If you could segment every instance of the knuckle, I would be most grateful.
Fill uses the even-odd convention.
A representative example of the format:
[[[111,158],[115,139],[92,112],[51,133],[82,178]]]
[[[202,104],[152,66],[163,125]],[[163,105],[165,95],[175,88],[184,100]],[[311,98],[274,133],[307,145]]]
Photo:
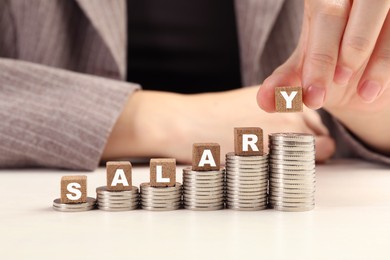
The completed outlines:
[[[359,36],[350,36],[352,37],[347,37],[345,40],[346,47],[349,48],[358,53],[360,53],[364,54],[368,52],[370,47],[370,42],[367,38]]]
[[[390,48],[386,48],[386,49],[381,50],[377,53],[376,57],[375,57],[378,62],[379,63],[389,68],[390,68]]]
[[[314,52],[310,54],[309,59],[313,65],[314,65],[320,66],[326,68],[335,66],[337,61],[336,58],[329,54],[317,52]]]
[[[324,2],[323,0],[319,6],[319,14],[327,16],[340,17],[345,17],[347,16],[348,6],[347,1],[343,0],[325,0]]]

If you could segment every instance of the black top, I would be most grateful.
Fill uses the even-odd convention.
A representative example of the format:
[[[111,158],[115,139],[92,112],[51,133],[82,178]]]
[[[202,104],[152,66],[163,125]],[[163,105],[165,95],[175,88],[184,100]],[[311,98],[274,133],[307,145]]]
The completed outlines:
[[[233,0],[128,0],[128,81],[141,84],[144,89],[162,90],[183,93],[195,93],[228,90],[241,87],[237,33]]]

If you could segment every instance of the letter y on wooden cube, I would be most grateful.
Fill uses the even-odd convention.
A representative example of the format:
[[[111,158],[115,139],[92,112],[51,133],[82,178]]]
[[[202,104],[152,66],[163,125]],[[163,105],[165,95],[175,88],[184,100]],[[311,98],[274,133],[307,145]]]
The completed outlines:
[[[220,170],[220,145],[216,143],[195,143],[193,145],[192,168],[192,170],[197,171],[207,171]]]
[[[235,155],[240,156],[258,156],[263,154],[263,129],[256,127],[245,127],[243,128],[234,128],[234,133]]]
[[[132,188],[132,166],[130,162],[128,161],[110,161],[106,163],[107,181],[107,190],[110,191],[124,191],[131,190]]]
[[[151,187],[171,187],[175,186],[176,182],[176,159],[172,158],[166,158],[162,159],[151,159],[150,162],[150,183]]]
[[[81,176],[63,176],[61,179],[61,203],[68,204],[79,203],[83,203],[87,201],[87,176],[83,175],[79,175]]]
[[[302,93],[302,87],[276,87],[275,90],[275,106],[276,112],[302,112],[303,110]]]

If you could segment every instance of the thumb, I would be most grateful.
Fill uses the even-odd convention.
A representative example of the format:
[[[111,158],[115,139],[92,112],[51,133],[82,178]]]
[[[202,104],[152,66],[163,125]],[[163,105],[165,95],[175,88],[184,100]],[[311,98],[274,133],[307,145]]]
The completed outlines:
[[[335,152],[335,143],[333,139],[329,136],[325,135],[321,136],[316,136],[316,161],[320,163],[322,163],[331,158]]]

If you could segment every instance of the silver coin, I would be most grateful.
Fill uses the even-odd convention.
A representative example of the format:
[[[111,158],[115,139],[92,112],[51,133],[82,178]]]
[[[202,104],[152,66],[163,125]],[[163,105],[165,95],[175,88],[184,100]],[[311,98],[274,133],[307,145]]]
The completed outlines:
[[[280,180],[315,180],[315,173],[305,174],[286,174],[270,173],[270,181],[271,179]]]
[[[309,165],[315,166],[315,162],[314,160],[308,161],[302,161],[295,160],[297,161],[287,160],[270,160],[270,164],[281,165],[290,165],[294,166],[297,165],[302,166],[300,165],[307,166],[311,166]]]
[[[211,207],[198,207],[189,205],[185,205],[184,208],[189,210],[198,211],[209,211],[220,210],[224,208],[224,205],[222,205]]]
[[[267,203],[267,199],[265,198],[251,199],[235,198],[229,198],[225,201],[227,201],[227,203],[231,203],[246,204],[252,204]]]
[[[90,207],[94,207],[96,203],[96,199],[91,197],[87,197],[86,202],[82,203],[71,203],[67,204],[65,203],[61,203],[61,199],[59,198],[55,199],[53,202],[53,207],[55,207],[61,209],[84,209]]]
[[[191,178],[183,177],[183,182],[186,183],[217,183],[223,181],[224,177],[225,176],[219,176],[221,177],[211,179],[201,178],[202,179]]]
[[[232,152],[230,152],[226,154],[226,158],[229,158],[241,160],[259,160],[266,159],[268,156],[268,154],[251,156],[239,156],[234,154],[236,153]]]
[[[257,192],[238,192],[228,191],[227,194],[228,197],[234,197],[238,196],[243,197],[262,197],[267,195],[267,190],[263,190],[265,191]]]
[[[108,207],[98,206],[99,211],[100,210],[109,211],[125,211],[136,210],[138,207],[138,205],[133,205],[135,206],[129,207],[114,208]]]
[[[290,165],[276,164],[270,163],[270,171],[274,170],[275,169],[292,170],[313,170],[315,169],[315,165]]]
[[[268,172],[268,168],[264,169],[228,169],[225,176],[263,176],[267,174]]]
[[[201,171],[195,171],[190,168],[192,167],[188,167],[183,169],[183,173],[187,174],[196,175],[207,175],[220,174],[224,172],[224,168],[222,167],[221,166],[220,170]]]
[[[298,139],[298,140],[309,141],[314,141],[314,135],[310,134],[302,133],[296,133],[290,132],[292,133],[273,133],[269,134],[269,138],[277,140],[277,139],[286,140],[290,140],[294,141]]]
[[[183,183],[190,181],[195,182],[202,182],[209,181],[207,182],[215,181],[219,181],[223,180],[224,176],[225,175],[220,175],[216,176],[210,177],[199,176],[195,177],[183,176]]]
[[[285,189],[298,189],[307,190],[311,190],[315,189],[315,183],[307,183],[293,184],[278,182],[270,182],[270,189],[274,188]]]
[[[82,208],[69,208],[59,207],[53,206],[53,209],[57,211],[66,212],[79,212],[92,210],[96,207],[95,206],[91,206]]]
[[[229,183],[235,184],[236,183],[246,184],[257,183],[262,183],[260,184],[267,183],[268,181],[268,176],[261,176],[259,177],[245,178],[235,177],[237,178],[232,178],[230,177],[226,178],[226,182],[228,186]]]
[[[291,189],[280,189],[270,188],[269,193],[270,195],[277,196],[288,196],[290,197],[300,195],[301,197],[307,195],[307,196],[312,195],[314,195],[315,191],[316,190],[309,190]]]
[[[301,208],[295,207],[286,207],[278,206],[274,205],[276,206],[271,206],[272,209],[280,211],[291,212],[301,212],[313,210],[315,207],[316,206],[302,207]]]
[[[182,193],[179,193],[177,194],[158,195],[154,194],[142,194],[141,198],[144,199],[148,199],[165,200],[180,199],[182,197]]]
[[[315,138],[310,138],[305,140],[294,138],[296,139],[283,138],[277,137],[275,138],[269,138],[269,142],[276,142],[291,143],[296,145],[303,144],[307,144],[309,143],[314,144],[315,142]]]
[[[311,207],[315,205],[314,201],[308,202],[288,202],[274,201],[270,201],[270,204],[273,206],[290,207],[300,207],[298,208],[305,207]]]
[[[225,185],[223,181],[222,182],[216,183],[189,183],[185,182],[185,184],[184,189],[193,188],[197,189],[198,188],[204,189],[211,188],[216,188],[223,187]]]
[[[192,191],[184,191],[184,196],[212,196],[223,195],[225,194],[225,190],[213,191],[200,191],[194,190]]]
[[[102,186],[95,189],[98,194],[102,194],[107,195],[105,194],[112,196],[121,196],[125,194],[133,194],[138,193],[138,187],[134,186],[131,187],[133,188],[129,191],[109,191],[107,190],[107,186]]]
[[[230,181],[231,182],[244,182],[242,183],[249,182],[267,182],[268,180],[268,173],[267,175],[255,176],[227,176],[226,181],[226,182]]]
[[[226,162],[226,168],[229,169],[254,169],[263,170],[268,168],[268,163],[260,164],[237,164],[228,162],[227,164]]]
[[[222,200],[221,202],[215,203],[202,203],[184,202],[184,206],[185,208],[189,206],[189,207],[202,208],[211,208],[220,207],[224,207],[224,203]]]
[[[112,203],[112,204],[129,203],[137,203],[139,202],[139,198],[135,199],[129,200],[111,200],[97,199],[97,203],[104,203],[108,204]]]
[[[241,161],[227,160],[226,162],[227,166],[229,164],[234,165],[238,165],[255,166],[263,166],[267,165],[268,161],[269,160],[259,161]]]
[[[184,200],[184,204],[220,204],[223,200],[223,198],[217,199],[213,198],[207,199],[193,199],[187,198]]]
[[[168,211],[179,210],[181,207],[182,206],[166,207],[155,207],[143,205],[142,208],[142,209],[152,211]]]
[[[137,202],[128,202],[118,203],[114,203],[100,202],[99,200],[98,204],[99,206],[108,207],[128,207],[139,204],[138,200]]]
[[[274,199],[275,197],[270,197],[268,201],[273,204],[282,203],[300,203],[313,204],[315,201],[314,197],[308,198],[283,198],[277,197],[279,199]]]
[[[176,181],[175,186],[161,187],[153,187],[149,184],[151,183],[141,183],[140,187],[141,189],[141,191],[148,191],[150,190],[154,192],[160,192],[165,193],[170,191],[173,192],[180,190],[182,186],[182,184]]]
[[[316,183],[316,179],[312,177],[308,177],[310,178],[293,179],[289,179],[283,178],[285,179],[277,178],[270,178],[270,182],[275,183],[295,184],[314,184]]]
[[[269,147],[277,147],[277,149],[282,149],[282,150],[286,147],[292,147],[307,148],[311,148],[315,147],[315,142],[296,142],[286,141],[274,140],[270,140],[269,145]]]
[[[287,155],[275,154],[270,158],[269,162],[311,162],[315,163],[315,155],[307,155],[301,156],[291,155]]]
[[[242,211],[254,211],[263,210],[267,208],[267,205],[256,207],[243,207],[232,205],[227,205],[227,209]]]
[[[141,204],[143,207],[143,205],[151,207],[176,207],[181,205],[182,204],[181,201],[176,202],[162,203],[146,202],[143,201]]]

